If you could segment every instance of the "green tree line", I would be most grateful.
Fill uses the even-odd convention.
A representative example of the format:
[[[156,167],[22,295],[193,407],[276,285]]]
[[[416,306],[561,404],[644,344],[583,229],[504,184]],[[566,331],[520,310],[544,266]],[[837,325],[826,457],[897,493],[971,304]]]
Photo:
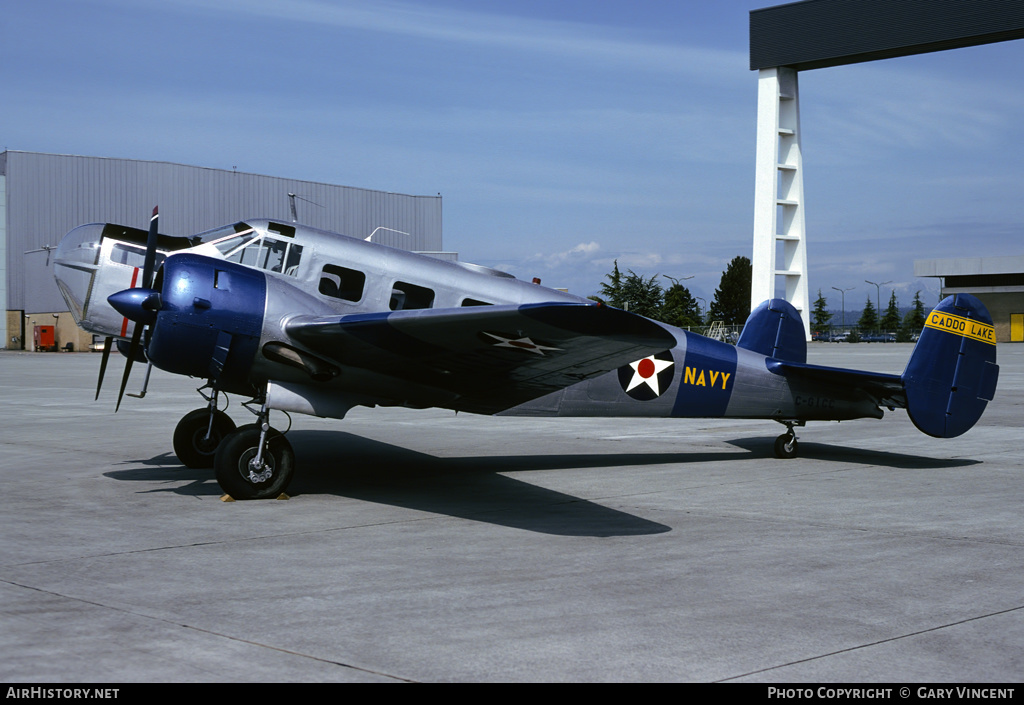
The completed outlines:
[[[901,317],[896,292],[892,291],[887,308],[881,316],[868,295],[861,315],[853,329],[858,336],[880,332],[895,333],[897,341],[903,342],[908,341],[923,328],[925,321],[925,308],[920,296],[920,290],[915,293],[911,310]],[[819,289],[812,313],[812,322],[811,327],[813,332],[822,333],[828,332],[833,323],[834,316],[827,309],[827,300]]]
[[[698,300],[680,280],[667,275],[660,275],[672,283],[667,288],[663,287],[658,274],[646,278],[629,269],[624,273],[620,270],[616,259],[613,269],[600,286],[600,295],[592,298],[612,306],[679,327],[701,326],[712,321],[721,321],[727,325],[742,325],[750,313],[752,267],[749,258],[737,255],[729,264],[723,274],[718,288],[706,312],[702,312]]]

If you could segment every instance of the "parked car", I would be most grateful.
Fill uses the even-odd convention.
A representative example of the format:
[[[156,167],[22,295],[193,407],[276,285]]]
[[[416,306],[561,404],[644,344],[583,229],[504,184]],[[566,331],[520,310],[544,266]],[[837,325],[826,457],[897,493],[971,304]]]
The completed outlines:
[[[862,342],[880,342],[885,343],[896,342],[896,338],[895,334],[885,333],[875,334],[867,335],[862,337]]]

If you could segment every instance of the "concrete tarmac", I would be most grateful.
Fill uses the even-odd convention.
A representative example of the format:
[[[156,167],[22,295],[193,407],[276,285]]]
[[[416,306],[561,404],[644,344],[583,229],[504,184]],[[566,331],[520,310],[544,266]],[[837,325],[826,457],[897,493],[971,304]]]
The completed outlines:
[[[156,372],[146,399],[126,398],[118,415],[112,412],[124,360],[112,360],[100,401],[92,401],[100,355],[0,352],[0,680],[7,683],[516,681],[1013,682],[1024,674],[1024,461],[1021,451],[1024,396],[1024,344],[999,346],[1000,386],[981,423],[959,439],[936,440],[917,432],[904,411],[888,412],[884,420],[810,424],[799,431],[801,458],[775,460],[771,444],[784,428],[771,421],[490,418],[440,411],[356,409],[342,422],[295,416],[290,434],[299,467],[289,500],[224,503],[211,471],[186,470],[171,452],[171,433],[180,416],[202,405],[193,381]],[[910,354],[910,345],[813,344],[810,362],[899,374]],[[240,424],[253,420],[236,398],[227,412]],[[142,375],[138,366],[128,391],[137,391]]]

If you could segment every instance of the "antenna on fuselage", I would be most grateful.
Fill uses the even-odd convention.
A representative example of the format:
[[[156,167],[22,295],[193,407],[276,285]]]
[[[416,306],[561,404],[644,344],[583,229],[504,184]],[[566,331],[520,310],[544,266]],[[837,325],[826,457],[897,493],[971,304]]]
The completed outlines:
[[[292,218],[292,222],[296,223],[298,222],[296,205],[295,200],[297,198],[313,205],[323,208],[324,206],[294,193],[288,192],[288,196],[290,203],[290,210]]]
[[[396,233],[401,234],[406,236],[410,236],[411,234],[407,232],[401,231],[395,229],[379,226],[364,240],[367,242],[372,242],[374,236],[378,231],[382,230]]]

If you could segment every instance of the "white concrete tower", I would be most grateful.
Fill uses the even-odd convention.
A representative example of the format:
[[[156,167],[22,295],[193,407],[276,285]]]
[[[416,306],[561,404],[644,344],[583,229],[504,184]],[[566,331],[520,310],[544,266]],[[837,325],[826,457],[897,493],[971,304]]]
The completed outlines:
[[[800,312],[808,339],[810,332],[803,184],[797,70],[785,67],[760,69],[758,84],[758,109],[751,301],[752,309],[765,300],[776,297],[776,277],[783,277],[785,284],[784,298]]]

